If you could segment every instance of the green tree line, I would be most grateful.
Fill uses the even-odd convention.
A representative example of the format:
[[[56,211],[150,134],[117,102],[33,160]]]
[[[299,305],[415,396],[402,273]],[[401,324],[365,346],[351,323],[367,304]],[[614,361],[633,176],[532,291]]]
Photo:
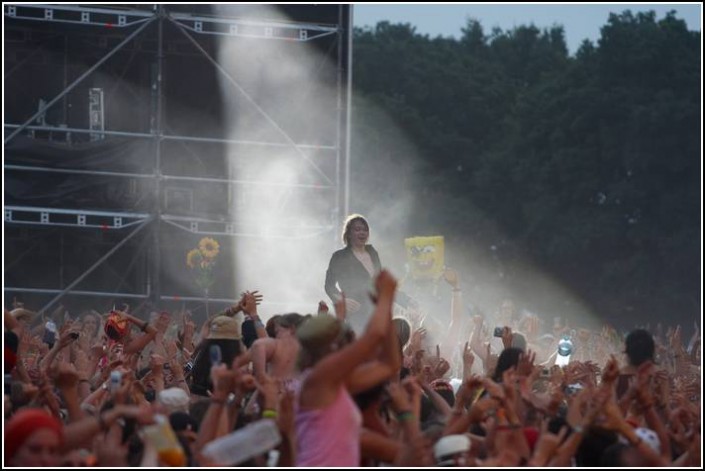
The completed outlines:
[[[411,184],[414,211],[413,232],[444,233],[450,245],[474,244],[501,257],[507,282],[516,289],[530,289],[531,281],[511,267],[527,260],[551,274],[587,302],[603,318],[624,326],[661,320],[689,323],[701,313],[701,65],[700,32],[691,31],[673,12],[658,20],[654,12],[634,13],[611,14],[596,45],[586,40],[574,55],[569,55],[562,27],[540,29],[532,25],[486,32],[478,21],[469,19],[460,39],[421,36],[412,25],[381,22],[374,28],[355,29],[353,56],[353,206],[373,205],[355,190],[373,184],[392,192],[400,180]],[[391,186],[388,173],[374,170],[398,168]],[[404,143],[390,137],[395,133],[405,136]]]

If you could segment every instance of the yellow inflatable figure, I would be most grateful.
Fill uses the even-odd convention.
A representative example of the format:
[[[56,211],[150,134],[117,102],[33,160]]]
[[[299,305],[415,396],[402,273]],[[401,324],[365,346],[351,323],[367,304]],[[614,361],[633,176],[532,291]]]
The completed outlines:
[[[429,236],[427,237],[414,237],[405,239],[405,244],[410,273],[414,280],[436,280],[442,275],[444,268],[444,236]]]

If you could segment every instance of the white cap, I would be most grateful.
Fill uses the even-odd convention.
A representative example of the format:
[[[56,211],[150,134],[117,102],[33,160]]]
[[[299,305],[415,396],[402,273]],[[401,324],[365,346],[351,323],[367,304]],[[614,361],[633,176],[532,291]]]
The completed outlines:
[[[189,395],[182,389],[174,387],[162,390],[158,394],[158,398],[159,402],[168,408],[170,413],[179,410],[184,411],[188,411],[190,400]]]
[[[446,456],[470,451],[471,446],[471,442],[468,436],[461,434],[456,434],[454,435],[448,435],[443,437],[437,441],[434,447],[434,456],[437,461]]]
[[[661,453],[661,446],[659,438],[655,431],[648,428],[640,427],[635,429],[636,435],[640,438],[647,444],[657,453]]]

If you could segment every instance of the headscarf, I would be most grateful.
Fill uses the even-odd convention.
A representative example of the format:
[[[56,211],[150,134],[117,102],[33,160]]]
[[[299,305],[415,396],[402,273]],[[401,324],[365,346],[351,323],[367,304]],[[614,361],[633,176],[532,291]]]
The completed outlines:
[[[107,336],[111,339],[116,341],[122,339],[127,334],[128,326],[127,318],[124,317],[120,311],[115,310],[111,310],[105,324],[104,330]]]
[[[4,454],[5,464],[7,465],[28,438],[36,431],[42,429],[48,429],[56,433],[59,438],[59,442],[63,443],[63,425],[59,420],[42,409],[32,408],[22,409],[12,416],[5,426],[4,435],[5,441]]]

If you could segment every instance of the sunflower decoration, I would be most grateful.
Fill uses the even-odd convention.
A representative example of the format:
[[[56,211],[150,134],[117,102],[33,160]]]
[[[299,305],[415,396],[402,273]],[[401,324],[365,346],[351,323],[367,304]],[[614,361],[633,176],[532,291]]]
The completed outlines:
[[[199,243],[199,249],[204,258],[208,260],[213,260],[218,255],[219,251],[219,245],[217,241],[213,239],[208,237],[204,237]]]
[[[220,249],[219,243],[215,240],[209,237],[205,237],[199,241],[199,245],[188,252],[186,258],[186,264],[194,273],[194,278],[197,286],[207,291],[214,283],[213,268]]]
[[[199,249],[195,248],[188,252],[187,256],[187,260],[186,262],[188,267],[192,269],[196,268],[196,266],[200,266],[202,261],[203,261],[203,257]]]

